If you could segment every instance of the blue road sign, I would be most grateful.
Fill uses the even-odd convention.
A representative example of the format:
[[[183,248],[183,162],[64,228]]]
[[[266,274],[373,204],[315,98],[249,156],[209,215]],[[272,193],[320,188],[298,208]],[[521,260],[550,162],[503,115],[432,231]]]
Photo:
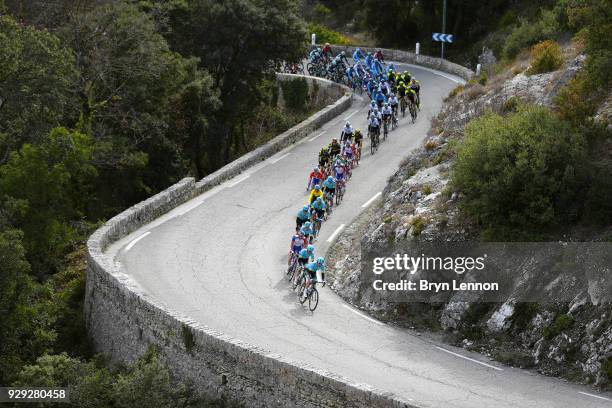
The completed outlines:
[[[432,38],[435,42],[436,41],[451,43],[453,42],[453,36],[452,34],[434,33],[432,34]]]

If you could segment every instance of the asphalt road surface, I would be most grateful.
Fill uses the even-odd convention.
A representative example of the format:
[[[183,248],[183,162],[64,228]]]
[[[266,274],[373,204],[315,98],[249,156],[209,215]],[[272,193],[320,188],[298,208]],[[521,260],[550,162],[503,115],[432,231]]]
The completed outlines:
[[[413,332],[393,327],[374,320],[351,307],[329,289],[319,287],[320,301],[314,314],[298,303],[286,280],[284,270],[296,212],[306,201],[306,177],[316,163],[318,150],[333,137],[338,137],[347,116],[354,127],[366,132],[367,102],[357,99],[353,107],[302,141],[176,209],[111,246],[109,251],[143,289],[180,313],[228,335],[290,358],[336,373],[356,382],[369,384],[425,407],[524,407],[545,408],[612,407],[612,396],[524,370],[504,366],[481,356],[418,336]],[[443,99],[458,82],[458,78],[421,68],[409,67],[422,84],[422,109],[415,125],[404,118],[374,156],[370,156],[367,144],[359,167],[355,169],[343,202],[324,225],[316,246],[318,255],[325,253],[333,236],[359,214],[366,204],[375,205],[376,197],[404,157],[423,141],[432,116],[440,109]]]

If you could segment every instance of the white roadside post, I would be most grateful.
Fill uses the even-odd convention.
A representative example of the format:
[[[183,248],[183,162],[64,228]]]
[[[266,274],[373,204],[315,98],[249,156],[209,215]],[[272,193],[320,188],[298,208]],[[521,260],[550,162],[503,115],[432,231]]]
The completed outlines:
[[[316,34],[314,33],[312,33],[311,38],[311,45],[314,45],[312,46],[316,45]]]
[[[477,64],[476,69],[476,77],[479,77],[481,72],[481,64],[479,64],[481,63]]]
[[[416,43],[415,54],[418,55],[420,54],[420,43],[418,42]]]

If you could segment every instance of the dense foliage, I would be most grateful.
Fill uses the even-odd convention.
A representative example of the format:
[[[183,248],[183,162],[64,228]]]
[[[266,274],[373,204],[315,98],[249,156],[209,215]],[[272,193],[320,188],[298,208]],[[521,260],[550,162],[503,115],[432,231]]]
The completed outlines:
[[[525,107],[505,117],[493,114],[486,115],[469,123],[465,131],[465,143],[459,147],[452,181],[465,195],[462,204],[464,213],[476,219],[485,229],[499,231],[515,231],[538,232],[552,225],[576,219],[582,191],[588,180],[586,154],[586,141],[568,124],[560,121],[544,107]]]
[[[64,0],[44,1],[0,0],[0,316],[0,384],[9,385],[15,381],[27,385],[75,384],[76,400],[100,391],[95,406],[121,406],[126,400],[133,406],[192,406],[183,394],[172,389],[165,370],[151,356],[131,369],[111,374],[91,358],[82,315],[84,287],[84,239],[102,221],[188,175],[202,177],[299,121],[316,107],[305,103],[304,83],[285,85],[297,89],[284,112],[277,106],[279,87],[273,80],[274,69],[281,61],[300,58],[306,44],[305,28],[293,0],[254,0],[210,1]],[[160,383],[160,393],[151,401],[141,387]]]

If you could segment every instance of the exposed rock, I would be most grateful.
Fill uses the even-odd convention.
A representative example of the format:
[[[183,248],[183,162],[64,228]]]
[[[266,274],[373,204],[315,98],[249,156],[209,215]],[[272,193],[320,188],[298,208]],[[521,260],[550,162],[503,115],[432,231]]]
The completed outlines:
[[[385,188],[380,206],[373,206],[345,231],[330,251],[329,257],[336,260],[329,273],[333,278],[333,288],[348,301],[382,318],[395,322],[404,322],[406,326],[444,330],[455,344],[491,355],[500,361],[520,367],[534,367],[543,373],[570,377],[575,380],[592,383],[604,389],[611,387],[610,380],[603,371],[604,363],[612,359],[612,310],[601,302],[606,295],[606,286],[596,281],[590,281],[589,289],[565,304],[557,302],[557,295],[573,284],[570,277],[562,274],[546,288],[541,304],[518,304],[515,300],[540,278],[534,272],[535,264],[528,263],[517,268],[513,291],[504,302],[499,304],[478,302],[478,295],[468,292],[454,292],[440,304],[415,304],[404,307],[367,288],[361,288],[360,276],[361,246],[380,249],[390,242],[423,242],[468,241],[477,238],[475,227],[459,217],[460,192],[452,190],[449,178],[450,170],[455,158],[453,144],[462,140],[465,124],[489,110],[502,114],[514,109],[517,101],[551,106],[554,97],[577,73],[584,63],[584,55],[580,55],[567,63],[561,71],[529,76],[520,73],[499,84],[470,86],[445,104],[437,118],[432,121],[432,132],[421,148],[415,150],[402,164]],[[599,119],[610,118],[610,97],[598,112]],[[570,325],[555,327],[560,315],[569,315]]]

